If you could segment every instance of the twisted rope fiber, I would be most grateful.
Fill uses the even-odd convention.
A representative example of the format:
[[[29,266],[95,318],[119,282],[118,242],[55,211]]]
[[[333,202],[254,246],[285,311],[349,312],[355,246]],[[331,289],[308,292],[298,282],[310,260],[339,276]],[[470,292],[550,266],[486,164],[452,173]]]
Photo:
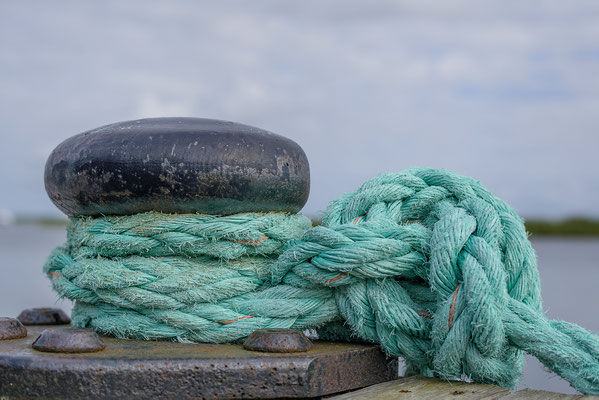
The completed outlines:
[[[599,338],[572,323],[548,320],[542,311],[536,258],[520,218],[508,205],[493,195],[477,181],[442,170],[421,168],[379,175],[332,203],[324,214],[322,226],[311,228],[307,217],[280,213],[244,214],[223,217],[194,214],[171,215],[148,213],[122,217],[72,218],[69,224],[67,245],[53,251],[44,267],[57,293],[75,301],[73,324],[117,337],[218,343],[239,341],[257,329],[270,327],[316,329],[321,337],[339,340],[364,340],[380,344],[388,354],[405,358],[412,374],[434,375],[446,379],[469,379],[513,388],[521,375],[524,351],[533,355],[583,393],[599,395]]]

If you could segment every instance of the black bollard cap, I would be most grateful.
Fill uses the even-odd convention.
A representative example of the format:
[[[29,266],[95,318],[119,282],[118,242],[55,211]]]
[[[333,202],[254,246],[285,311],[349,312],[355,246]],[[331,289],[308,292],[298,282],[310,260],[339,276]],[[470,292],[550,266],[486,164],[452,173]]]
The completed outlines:
[[[250,126],[217,120],[193,118],[155,118],[116,123],[79,134],[64,141],[51,153],[45,167],[45,186],[49,197],[58,208],[69,216],[123,215],[151,211],[170,213],[204,213],[224,215],[242,212],[266,212],[271,211],[298,212],[308,199],[310,178],[308,160],[302,148],[290,139]]]

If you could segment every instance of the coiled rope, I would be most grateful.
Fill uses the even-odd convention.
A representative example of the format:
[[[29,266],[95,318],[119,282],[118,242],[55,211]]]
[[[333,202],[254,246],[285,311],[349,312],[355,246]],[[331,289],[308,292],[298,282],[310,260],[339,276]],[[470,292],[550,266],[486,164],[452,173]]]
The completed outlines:
[[[508,205],[485,189],[478,181],[442,170],[419,168],[377,176],[329,205],[321,225],[310,229],[310,221],[303,216],[278,213],[244,214],[223,217],[193,214],[172,215],[149,213],[121,217],[73,218],[69,223],[67,244],[52,253],[44,268],[59,295],[75,301],[73,324],[117,337],[222,343],[240,340],[259,328],[315,328],[323,338],[377,342],[388,354],[405,358],[412,374],[434,375],[448,380],[466,378],[513,388],[522,374],[523,352],[530,353],[585,394],[599,394],[599,338],[572,323],[548,320],[542,312],[539,280],[535,255],[520,218]]]

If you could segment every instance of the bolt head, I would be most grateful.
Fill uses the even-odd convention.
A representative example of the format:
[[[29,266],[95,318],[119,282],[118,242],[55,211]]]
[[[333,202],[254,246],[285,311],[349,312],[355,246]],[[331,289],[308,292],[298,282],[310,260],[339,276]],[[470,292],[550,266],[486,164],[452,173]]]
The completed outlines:
[[[309,351],[312,347],[312,343],[301,330],[293,329],[279,329],[272,328],[268,329],[260,329],[253,332],[246,340],[242,346],[248,350],[266,352],[288,353]]]
[[[69,327],[65,328],[61,328],[45,329],[33,343],[32,347],[36,350],[44,352],[69,353],[73,353],[96,352],[104,349],[105,345],[97,333],[91,330]]]
[[[12,318],[0,317],[0,340],[6,340],[13,339],[22,338],[27,336],[27,329],[23,326],[19,320]]]
[[[69,317],[59,308],[34,308],[28,309],[22,311],[17,318],[23,325],[54,325],[69,324],[71,321]]]

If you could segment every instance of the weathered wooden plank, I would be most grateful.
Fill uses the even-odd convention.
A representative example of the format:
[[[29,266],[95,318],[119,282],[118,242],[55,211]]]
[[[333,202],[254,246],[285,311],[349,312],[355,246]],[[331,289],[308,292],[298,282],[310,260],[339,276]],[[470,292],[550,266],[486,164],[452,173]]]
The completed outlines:
[[[450,398],[458,400],[483,399],[495,399],[503,397],[509,394],[509,390],[498,386],[483,384],[470,384],[462,382],[449,382],[434,378],[419,377],[415,377],[402,378],[392,381],[372,386],[356,391],[329,398],[336,400],[361,399],[383,400],[402,399],[427,399]]]
[[[586,400],[599,399],[595,396],[572,395],[527,389],[516,392],[511,392],[507,389],[493,385],[461,382],[449,382],[439,379],[413,376],[375,385],[356,391],[327,398],[332,400],[370,399],[374,400],[411,399],[443,399],[466,400],[482,399],[489,400],[493,399],[516,400],[571,400],[582,399]]]
[[[570,395],[545,391],[525,389],[520,391],[514,392],[505,398],[507,400],[549,400],[568,400],[583,399],[587,400],[592,399],[597,397],[593,396],[575,395]]]

